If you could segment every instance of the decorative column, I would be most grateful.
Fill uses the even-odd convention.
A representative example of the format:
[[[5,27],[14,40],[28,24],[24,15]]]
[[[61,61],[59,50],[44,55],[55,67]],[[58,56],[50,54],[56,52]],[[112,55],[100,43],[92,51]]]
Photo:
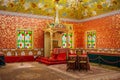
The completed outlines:
[[[50,39],[51,39],[50,44],[51,48],[50,46],[50,50],[53,50],[53,32],[51,30],[50,35]]]
[[[68,37],[68,32],[65,34],[67,34],[66,45],[67,43],[66,47],[69,48],[68,45],[69,44],[68,41],[69,40]]]

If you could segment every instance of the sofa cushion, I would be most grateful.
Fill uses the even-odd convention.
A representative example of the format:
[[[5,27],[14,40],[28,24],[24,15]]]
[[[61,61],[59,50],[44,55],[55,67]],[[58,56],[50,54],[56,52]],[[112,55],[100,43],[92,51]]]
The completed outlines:
[[[66,53],[59,53],[57,57],[57,60],[66,60]]]
[[[40,60],[44,61],[48,61],[50,59],[47,57],[40,57],[42,58]]]
[[[57,59],[58,54],[52,54],[50,58],[55,59]]]
[[[5,62],[9,63],[12,62],[10,63],[17,62],[23,62],[34,61],[34,56],[5,56]]]
[[[57,59],[51,58],[49,58],[48,61],[53,62],[57,61]]]

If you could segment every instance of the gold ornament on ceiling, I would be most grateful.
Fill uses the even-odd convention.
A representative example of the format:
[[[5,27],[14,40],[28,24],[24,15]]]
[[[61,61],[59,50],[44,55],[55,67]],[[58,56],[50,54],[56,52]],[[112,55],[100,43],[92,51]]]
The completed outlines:
[[[54,15],[55,11],[55,3],[58,3],[59,5],[59,9],[60,9],[59,13],[61,18],[77,19],[81,19],[88,18],[90,17],[99,15],[113,11],[118,10],[120,9],[120,0],[0,0],[0,10],[2,10],[14,12],[26,13],[31,14],[47,16],[53,16],[54,18],[55,14]]]
[[[31,3],[32,8],[36,8],[37,7],[35,3]]]

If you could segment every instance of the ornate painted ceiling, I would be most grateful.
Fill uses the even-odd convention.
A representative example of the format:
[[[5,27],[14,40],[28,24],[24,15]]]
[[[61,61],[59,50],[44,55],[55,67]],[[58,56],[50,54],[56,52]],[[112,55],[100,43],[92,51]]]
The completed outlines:
[[[95,16],[106,13],[113,11],[118,10],[120,9],[120,0],[0,0],[0,10],[3,10],[13,12],[25,13],[38,15],[49,16],[55,16],[55,1],[60,1],[58,2],[59,6],[59,17],[62,18],[76,19],[78,20],[88,18],[94,16]]]

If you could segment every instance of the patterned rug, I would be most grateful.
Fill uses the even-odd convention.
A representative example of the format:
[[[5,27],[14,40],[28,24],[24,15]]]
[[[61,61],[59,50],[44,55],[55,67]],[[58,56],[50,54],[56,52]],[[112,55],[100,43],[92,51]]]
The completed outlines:
[[[62,64],[58,65],[53,65],[48,67],[51,69],[57,71],[69,76],[76,78],[78,80],[120,80],[120,69],[116,68],[114,71],[112,67],[108,68],[110,67],[101,66],[97,65],[95,66],[91,65],[91,69],[89,71],[83,70],[85,71],[81,71],[75,70],[76,71],[72,70],[66,71],[66,64]]]
[[[0,67],[0,80],[120,80],[120,71],[103,68],[100,66],[91,66],[91,70],[89,71],[77,71],[69,70],[71,71],[66,71],[66,64],[51,65],[49,66],[39,63],[35,62],[27,62],[25,63],[10,63],[3,67]]]
[[[5,66],[6,67],[1,67],[0,70],[0,80],[75,80],[75,78],[68,76],[65,75],[56,71],[52,70],[46,67],[49,67],[43,64],[41,64],[34,62],[31,63],[10,63]]]

